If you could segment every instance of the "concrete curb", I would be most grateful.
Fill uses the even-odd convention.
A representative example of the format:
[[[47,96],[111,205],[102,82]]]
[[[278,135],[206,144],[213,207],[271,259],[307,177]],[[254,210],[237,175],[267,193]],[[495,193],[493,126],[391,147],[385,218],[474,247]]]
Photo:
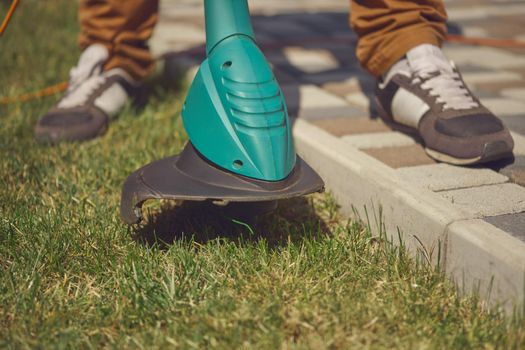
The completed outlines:
[[[415,254],[423,254],[428,260],[441,265],[463,291],[479,291],[480,295],[493,304],[500,304],[508,311],[523,305],[525,278],[525,243],[484,221],[478,219],[475,213],[460,209],[439,195],[427,189],[401,180],[394,170],[355,148],[350,147],[347,143],[304,120],[295,120],[293,133],[298,152],[325,180],[328,190],[332,191],[344,214],[369,222],[374,234],[378,234],[382,230],[396,242],[401,238],[409,250]]]

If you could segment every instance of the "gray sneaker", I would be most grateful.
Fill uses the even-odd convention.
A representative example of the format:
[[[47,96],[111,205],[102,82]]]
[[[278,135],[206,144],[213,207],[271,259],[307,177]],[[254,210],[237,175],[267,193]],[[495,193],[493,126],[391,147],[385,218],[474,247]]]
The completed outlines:
[[[378,84],[376,92],[376,100],[380,117],[398,129],[416,132],[423,141],[428,155],[439,161],[459,165],[477,164],[512,157],[514,143],[509,131],[499,119],[480,103],[468,88],[453,63],[447,60],[439,47],[424,44],[408,52],[406,58],[394,65]]]
[[[121,69],[117,68],[107,71],[103,71],[103,65],[108,57],[108,51],[104,46],[96,44],[90,46],[82,53],[78,65],[71,70],[69,88],[59,103],[39,120],[35,128],[35,135],[38,141],[42,142],[79,141],[88,140],[101,135],[107,130],[110,118],[118,113],[128,102],[133,91],[138,87],[138,83],[132,79],[128,73]]]

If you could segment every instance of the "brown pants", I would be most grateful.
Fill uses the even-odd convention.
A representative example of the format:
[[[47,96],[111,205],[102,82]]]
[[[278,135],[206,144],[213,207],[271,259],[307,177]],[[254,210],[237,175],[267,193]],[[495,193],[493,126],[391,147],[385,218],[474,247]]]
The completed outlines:
[[[378,76],[384,73],[412,48],[424,43],[428,43],[440,46],[446,35],[446,12],[442,0],[352,0],[350,21],[359,38],[356,52],[361,65],[373,75]],[[93,43],[103,43],[110,51],[110,58],[106,65],[106,69],[121,67],[138,79],[142,79],[151,71],[154,61],[145,43],[151,36],[158,17],[158,0],[82,0],[80,8],[80,20],[82,29],[80,37],[80,44],[83,49]]]

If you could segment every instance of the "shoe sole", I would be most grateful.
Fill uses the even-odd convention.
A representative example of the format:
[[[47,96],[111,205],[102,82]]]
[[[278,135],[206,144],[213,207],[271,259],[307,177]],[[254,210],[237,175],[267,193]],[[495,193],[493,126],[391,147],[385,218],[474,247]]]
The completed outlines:
[[[88,141],[99,137],[105,134],[109,127],[109,117],[101,111],[96,108],[93,112],[92,118],[90,122],[80,127],[70,127],[42,126],[38,122],[34,129],[34,134],[37,142],[50,145],[55,145],[62,142],[79,142]]]
[[[107,132],[109,128],[106,123],[95,135],[83,135],[74,137],[68,136],[64,136],[64,134],[59,132],[54,132],[48,129],[44,129],[36,128],[34,133],[36,141],[41,144],[56,145],[63,142],[67,142],[71,143],[78,142],[83,142],[87,141],[103,136]]]
[[[457,158],[447,154],[442,153],[438,151],[425,147],[425,152],[432,158],[440,162],[449,163],[449,164],[465,166],[466,165],[473,165],[486,163],[513,157],[513,152],[509,148],[507,144],[503,141],[495,141],[497,142],[486,143],[484,146],[483,155],[473,158]]]
[[[393,129],[416,137],[422,144],[427,155],[436,161],[450,164],[463,166],[481,164],[513,157],[513,152],[504,141],[498,141],[485,144],[482,155],[472,158],[459,158],[437,151],[426,146],[416,129],[394,122],[392,118],[390,118],[375,96],[376,108],[379,115],[383,122]]]

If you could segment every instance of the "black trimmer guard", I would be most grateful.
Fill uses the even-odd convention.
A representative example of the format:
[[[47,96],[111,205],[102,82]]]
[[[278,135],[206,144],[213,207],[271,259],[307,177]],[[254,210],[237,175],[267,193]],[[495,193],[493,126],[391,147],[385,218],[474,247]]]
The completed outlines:
[[[301,196],[324,190],[324,183],[314,170],[310,167],[299,157],[293,170],[287,178],[281,181],[271,182],[244,177],[214,166],[195,150],[189,142],[181,154],[150,163],[130,175],[127,179],[123,187],[121,202],[121,215],[124,221],[129,224],[135,224],[140,222],[142,218],[141,208],[143,203],[150,199],[165,199],[191,201],[210,201],[215,204],[225,206],[231,203],[268,203],[277,200]]]

